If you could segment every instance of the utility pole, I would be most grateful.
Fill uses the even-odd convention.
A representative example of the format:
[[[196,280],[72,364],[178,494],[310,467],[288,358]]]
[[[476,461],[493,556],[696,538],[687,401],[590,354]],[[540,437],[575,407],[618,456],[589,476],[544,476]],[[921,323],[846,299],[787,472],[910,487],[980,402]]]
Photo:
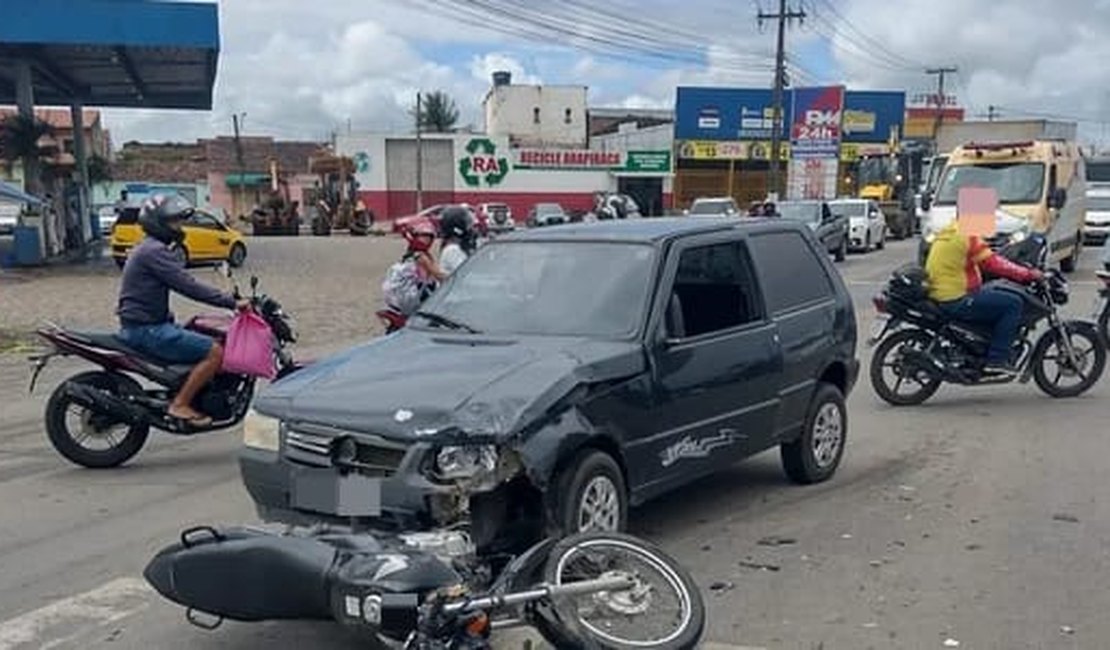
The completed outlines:
[[[993,105],[988,105],[988,121],[994,122],[997,114],[996,107]]]
[[[245,113],[233,114],[234,143],[236,151],[236,155],[239,172],[239,186],[241,191],[241,195],[245,194],[245,165],[240,133],[241,123],[245,121]],[[235,207],[234,194],[233,193],[232,210],[234,213]],[[244,214],[240,212],[240,218]]]
[[[422,211],[422,170],[423,166],[422,145],[422,130],[423,126],[422,103],[422,94],[418,91],[416,101],[416,109],[415,113],[416,123],[416,208],[417,212]]]
[[[930,68],[926,70],[926,74],[938,76],[938,86],[936,98],[937,108],[937,112],[934,125],[934,150],[939,142],[939,130],[942,124],[944,107],[946,103],[945,88],[945,79],[947,74],[955,74],[958,70],[955,66],[951,67]]]
[[[764,13],[761,9],[758,14],[758,20],[761,28],[764,20],[777,20],[778,24],[775,74],[772,99],[773,107],[771,161],[769,187],[769,194],[778,195],[780,184],[781,138],[783,117],[784,89],[786,82],[785,57],[785,34],[787,21],[797,19],[804,22],[806,15],[805,10],[787,11],[786,0],[779,0],[779,8],[777,13]]]

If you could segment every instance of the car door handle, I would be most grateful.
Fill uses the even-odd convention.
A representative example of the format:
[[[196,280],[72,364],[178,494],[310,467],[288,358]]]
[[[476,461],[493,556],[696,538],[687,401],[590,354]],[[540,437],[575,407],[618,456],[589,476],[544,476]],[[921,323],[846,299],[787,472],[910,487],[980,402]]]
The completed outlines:
[[[219,238],[218,242],[222,245],[226,245],[230,243],[230,239],[228,238]]]

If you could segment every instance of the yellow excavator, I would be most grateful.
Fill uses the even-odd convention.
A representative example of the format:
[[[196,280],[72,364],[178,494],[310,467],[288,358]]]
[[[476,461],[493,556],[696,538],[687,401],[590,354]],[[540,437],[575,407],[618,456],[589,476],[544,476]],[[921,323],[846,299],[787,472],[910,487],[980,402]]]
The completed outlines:
[[[907,238],[914,233],[916,212],[914,191],[917,185],[915,179],[925,150],[915,147],[903,147],[896,137],[891,137],[891,153],[861,156],[856,163],[855,175],[859,198],[877,201],[883,213],[892,236],[899,239]]]
[[[353,158],[327,153],[311,157],[309,162],[310,172],[319,176],[316,185],[310,192],[315,213],[311,223],[312,234],[318,236],[329,236],[333,229],[347,229],[351,236],[364,236],[369,234],[374,217],[357,195],[358,184],[355,178],[356,165]]]

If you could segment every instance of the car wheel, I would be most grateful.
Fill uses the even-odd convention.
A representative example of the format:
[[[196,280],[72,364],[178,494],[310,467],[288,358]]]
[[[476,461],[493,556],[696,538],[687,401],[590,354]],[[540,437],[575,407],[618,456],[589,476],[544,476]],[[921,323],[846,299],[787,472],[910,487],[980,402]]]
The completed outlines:
[[[230,250],[228,260],[229,265],[234,268],[240,268],[244,263],[247,256],[247,251],[245,246],[241,243],[235,243]]]
[[[792,481],[802,484],[818,483],[829,479],[837,470],[844,452],[847,430],[847,413],[842,392],[831,384],[821,383],[818,387],[810,405],[802,434],[799,438],[780,447],[782,461],[785,472]]]
[[[835,253],[835,260],[838,262],[844,262],[847,256],[848,243],[848,239],[846,236],[842,238],[841,243],[839,247]]]
[[[560,533],[567,534],[591,531],[624,531],[627,525],[628,497],[622,470],[610,455],[595,449],[587,449],[578,454],[563,470],[556,485],[555,505],[551,523]]]
[[[870,233],[867,233],[864,245],[862,252],[867,253],[871,251],[872,246]]]
[[[885,226],[881,233],[878,241],[875,246],[876,250],[883,250],[885,247]]]
[[[1073,249],[1072,253],[1068,257],[1061,261],[1060,266],[1061,270],[1065,273],[1073,273],[1078,268],[1080,255],[1082,247],[1082,238],[1080,234],[1080,237]]]

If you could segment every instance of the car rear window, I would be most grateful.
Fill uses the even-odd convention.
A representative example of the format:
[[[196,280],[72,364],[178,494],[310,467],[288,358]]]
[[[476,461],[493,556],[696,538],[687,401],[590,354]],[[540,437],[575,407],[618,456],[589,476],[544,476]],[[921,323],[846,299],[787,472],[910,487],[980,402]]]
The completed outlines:
[[[833,294],[833,286],[815,251],[800,233],[794,232],[757,233],[751,237],[751,252],[764,288],[765,302],[770,313],[779,314],[830,298]]]

